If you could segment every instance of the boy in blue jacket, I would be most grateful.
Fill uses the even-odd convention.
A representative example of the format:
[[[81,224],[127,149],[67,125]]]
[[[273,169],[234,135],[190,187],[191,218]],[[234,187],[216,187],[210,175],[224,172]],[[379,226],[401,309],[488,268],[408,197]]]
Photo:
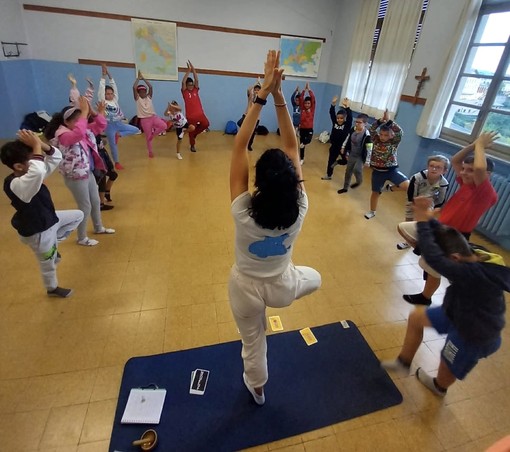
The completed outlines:
[[[434,213],[430,198],[418,197],[414,199],[414,208],[417,225],[419,246],[426,261],[433,269],[450,280],[451,285],[447,288],[442,306],[416,309],[410,314],[404,343],[397,360],[382,362],[383,367],[402,375],[408,375],[412,361],[422,341],[424,327],[432,327],[442,334],[448,334],[442,351],[437,377],[432,377],[419,367],[416,371],[417,379],[437,396],[444,397],[448,388],[458,379],[462,380],[476,365],[479,359],[487,357],[497,351],[501,344],[501,331],[505,324],[505,306],[504,291],[510,291],[510,268],[506,267],[501,256],[484,252],[473,252],[464,236],[455,229],[444,225],[433,219]]]

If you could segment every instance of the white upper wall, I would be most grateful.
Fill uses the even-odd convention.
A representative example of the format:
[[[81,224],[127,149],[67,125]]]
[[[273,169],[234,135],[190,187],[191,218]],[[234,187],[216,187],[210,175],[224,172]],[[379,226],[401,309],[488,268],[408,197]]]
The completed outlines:
[[[460,13],[468,0],[430,0],[419,41],[412,60],[407,79],[404,85],[403,94],[414,96],[418,82],[414,77],[420,74],[425,66],[427,69],[427,73],[432,78],[427,82],[425,82],[421,91],[419,97],[427,98],[432,95],[431,90],[433,83],[433,79],[439,76],[446,61],[446,58],[455,33],[455,28],[457,24]]]
[[[0,41],[5,42],[15,42],[28,43],[22,16],[22,3],[16,0],[0,0]],[[27,59],[31,58],[31,50],[30,46],[20,46],[19,48],[21,52],[19,58],[23,59]],[[4,57],[4,52],[0,52],[0,60],[6,60],[11,59]],[[8,52],[13,46],[6,46]]]
[[[344,84],[346,63],[349,57],[352,37],[362,3],[345,0],[317,0],[313,2],[302,0],[249,0],[218,0],[207,2],[200,0],[154,0],[150,2],[135,0],[124,0],[120,3],[103,0],[90,0],[85,3],[80,0],[31,0],[31,4],[95,11],[201,24],[327,38],[322,55],[318,81],[340,85]],[[28,42],[30,46],[21,48],[22,58],[74,62],[79,58],[126,62],[133,62],[130,22],[26,11],[22,9],[23,0],[0,0],[0,40]],[[278,39],[180,28],[178,32],[178,64],[183,67],[188,58],[199,68],[246,72],[260,72],[267,48],[278,48]],[[445,61],[448,50],[448,44],[452,40],[459,13],[467,0],[430,0],[421,36],[403,90],[403,94],[414,95],[418,83],[414,78],[426,66],[431,78],[437,77]],[[425,83],[419,96],[427,98],[431,95],[432,81]]]
[[[327,81],[333,34],[337,24],[337,17],[345,2],[334,0],[316,0],[312,2],[303,0],[218,0],[207,2],[200,0],[156,0],[152,1],[126,0],[119,2],[100,0],[90,0],[86,2],[75,0],[32,0],[31,4],[119,14],[180,22],[188,22],[206,25],[254,30],[301,36],[325,38],[326,42],[323,48],[318,80]],[[23,11],[23,19],[34,59],[75,62],[80,58],[134,63],[130,22],[29,11]],[[192,29],[181,27],[178,31],[178,65],[183,67],[189,58],[198,68],[245,72],[260,72],[267,48],[279,48],[279,39]],[[22,4],[21,0],[17,0],[18,6]]]
[[[347,0],[338,0],[338,6],[339,12],[333,37],[331,47],[328,72],[328,82],[337,85],[344,85],[346,67],[350,54],[352,39],[359,14],[361,10],[361,2],[355,2]]]

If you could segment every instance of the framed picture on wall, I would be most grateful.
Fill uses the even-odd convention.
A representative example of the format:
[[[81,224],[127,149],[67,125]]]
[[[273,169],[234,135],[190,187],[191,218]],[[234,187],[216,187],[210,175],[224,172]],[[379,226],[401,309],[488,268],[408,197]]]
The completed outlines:
[[[136,70],[141,71],[145,78],[156,80],[178,80],[177,51],[176,24],[171,22],[165,22],[149,20],[135,19],[131,19],[134,52],[135,58]]]
[[[305,38],[299,37],[282,36],[280,39],[280,50],[281,54],[280,63],[285,70],[285,74],[292,76],[317,78],[318,74],[320,60],[323,41],[318,39]]]

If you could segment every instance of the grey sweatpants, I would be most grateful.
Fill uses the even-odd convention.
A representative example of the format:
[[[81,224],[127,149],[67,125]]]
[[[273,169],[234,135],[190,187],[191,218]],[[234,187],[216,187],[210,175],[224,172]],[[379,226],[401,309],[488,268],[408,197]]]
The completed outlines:
[[[349,157],[347,163],[345,171],[344,184],[343,188],[347,190],[349,189],[352,176],[354,172],[356,183],[361,184],[363,181],[363,162],[361,156],[353,158]]]
[[[59,220],[56,224],[46,230],[28,237],[19,236],[22,243],[28,245],[34,253],[38,261],[43,282],[47,290],[54,290],[58,285],[56,270],[57,243],[66,239],[83,219],[83,212],[80,210],[64,210],[55,212]]]
[[[93,175],[89,171],[89,175],[87,179],[72,179],[64,177],[65,184],[72,194],[76,202],[79,209],[83,212],[84,216],[82,221],[79,225],[77,230],[78,236],[78,240],[84,240],[87,236],[87,222],[90,215],[93,221],[94,231],[99,231],[103,228],[100,209],[100,201],[97,183]]]

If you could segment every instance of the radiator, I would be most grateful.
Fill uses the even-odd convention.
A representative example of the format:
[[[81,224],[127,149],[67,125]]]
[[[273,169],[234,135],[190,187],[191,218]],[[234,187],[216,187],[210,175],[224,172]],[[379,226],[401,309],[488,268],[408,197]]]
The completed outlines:
[[[489,239],[497,243],[507,250],[510,250],[510,176],[504,176],[496,174],[491,174],[491,182],[495,189],[498,195],[498,202],[482,216],[475,230]],[[459,186],[455,179],[455,173],[451,167],[445,176],[449,182],[449,186],[446,199],[449,199],[457,190]]]

